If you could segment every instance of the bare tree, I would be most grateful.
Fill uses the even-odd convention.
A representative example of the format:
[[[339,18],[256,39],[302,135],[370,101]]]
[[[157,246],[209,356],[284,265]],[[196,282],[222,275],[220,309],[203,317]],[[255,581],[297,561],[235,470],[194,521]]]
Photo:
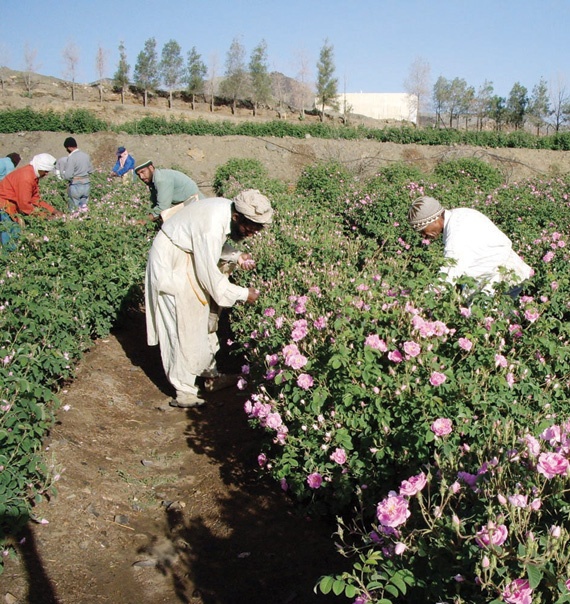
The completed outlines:
[[[570,96],[566,85],[565,78],[560,74],[557,75],[556,82],[550,84],[550,94],[551,122],[556,133],[558,133],[562,125],[570,119]]]
[[[5,83],[7,78],[7,69],[8,69],[7,65],[9,61],[9,53],[10,55],[8,48],[4,44],[0,44],[0,82],[2,94],[4,94]]]
[[[431,68],[429,62],[421,57],[416,57],[409,69],[408,75],[404,83],[404,87],[406,91],[411,97],[410,103],[413,105],[410,107],[411,113],[415,108],[416,114],[416,126],[420,127],[420,116],[422,111],[425,111],[425,106],[427,102],[431,86],[430,82],[431,78]]]
[[[31,97],[33,94],[33,90],[37,83],[34,77],[40,67],[36,60],[37,54],[37,49],[29,47],[26,42],[24,50],[24,83],[27,91],[27,95]]]
[[[96,57],[96,68],[98,76],[98,84],[100,100],[102,103],[103,99],[103,80],[105,75],[107,63],[107,52],[99,45]]]
[[[207,83],[207,90],[210,97],[210,112],[214,112],[215,102],[215,97],[217,90],[218,57],[215,53],[210,57],[209,77]]]
[[[75,99],[75,89],[79,59],[79,50],[76,44],[71,40],[66,46],[62,52],[62,56],[65,64],[64,77],[71,80],[71,96],[73,102]]]
[[[300,111],[299,119],[304,120],[305,116],[305,110],[308,105],[312,105],[311,99],[315,99],[312,91],[312,87],[310,83],[311,73],[310,63],[306,51],[300,49],[296,55],[296,63],[297,67],[293,95],[293,103]]]

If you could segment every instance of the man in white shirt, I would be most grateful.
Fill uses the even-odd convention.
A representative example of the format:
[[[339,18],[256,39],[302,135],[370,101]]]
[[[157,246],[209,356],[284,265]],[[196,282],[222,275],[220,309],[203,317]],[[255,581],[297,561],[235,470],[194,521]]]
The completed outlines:
[[[234,241],[239,241],[260,231],[271,222],[273,210],[268,199],[257,190],[245,190],[233,200],[221,198],[201,199],[188,205],[164,222],[152,245],[147,265],[145,293],[147,340],[149,345],[160,344],[162,362],[167,377],[176,390],[176,398],[169,402],[171,406],[189,408],[205,403],[199,394],[195,382],[198,376],[209,378],[213,382],[205,384],[207,390],[218,390],[216,381],[223,381],[222,386],[228,385],[217,372],[214,356],[219,347],[214,322],[210,321],[211,301],[221,307],[231,307],[238,301],[254,303],[260,294],[256,289],[242,287],[232,283],[219,267],[220,260],[233,263],[248,271],[256,266],[249,253],[241,253],[226,242],[228,236]]]
[[[505,280],[512,288],[509,294],[514,295],[520,294],[520,283],[529,278],[534,272],[513,250],[511,240],[487,217],[477,210],[466,208],[444,209],[436,199],[428,196],[422,196],[414,201],[409,209],[408,220],[411,226],[425,237],[434,240],[443,233],[444,249],[444,257],[454,262],[440,268],[448,282],[455,283],[460,276],[467,276],[475,279],[483,290],[492,293],[494,284]]]

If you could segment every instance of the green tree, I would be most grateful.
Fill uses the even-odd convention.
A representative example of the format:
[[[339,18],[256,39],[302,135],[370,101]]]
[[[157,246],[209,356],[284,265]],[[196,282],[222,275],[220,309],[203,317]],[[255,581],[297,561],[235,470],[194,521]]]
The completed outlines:
[[[338,110],[337,98],[338,94],[338,79],[334,77],[335,68],[334,61],[334,47],[328,43],[328,39],[325,39],[323,46],[320,51],[319,59],[317,63],[317,75],[316,90],[317,100],[321,108],[320,115],[321,122],[324,122],[325,108],[328,105]]]
[[[154,37],[146,40],[143,50],[138,54],[137,61],[134,72],[134,80],[136,85],[143,90],[143,104],[146,108],[148,100],[148,92],[155,89],[158,85],[160,80],[159,75],[159,66],[156,48],[156,41]]]
[[[455,77],[449,84],[446,109],[449,116],[449,127],[453,128],[453,120],[457,119],[457,126],[459,126],[459,117],[468,111],[469,101],[472,96],[474,96],[474,92],[472,88],[468,88],[466,81],[464,79]]]
[[[226,65],[225,78],[222,83],[219,91],[225,96],[231,100],[231,108],[232,114],[235,114],[237,106],[237,101],[244,98],[246,90],[248,77],[245,62],[245,49],[238,39],[234,38],[228,51],[226,58]]]
[[[436,116],[436,127],[443,123],[442,116],[447,108],[450,91],[450,82],[443,76],[439,76],[433,87],[432,101]]]
[[[545,126],[549,117],[552,113],[550,106],[550,102],[547,83],[542,77],[538,83],[533,88],[532,93],[529,101],[527,114],[528,112],[529,121],[535,126],[537,135],[539,135],[541,127]]]
[[[518,82],[516,82],[510,92],[507,100],[506,111],[506,115],[507,123],[514,127],[517,130],[522,128],[524,124],[529,102],[527,88],[522,85]]]
[[[195,107],[195,96],[204,92],[205,82],[205,76],[207,72],[207,67],[201,59],[201,55],[197,52],[196,47],[192,47],[187,56],[187,62],[185,80],[187,84],[187,88],[188,92],[191,96],[191,106],[193,111]]]
[[[505,98],[495,95],[490,100],[489,117],[494,120],[495,126],[495,130],[501,131],[502,127],[506,120],[507,111],[506,108],[506,102]]]
[[[267,104],[271,97],[271,79],[268,72],[267,57],[267,45],[264,39],[254,49],[250,57],[249,70],[251,85],[251,98],[253,105],[253,116],[257,115],[257,110],[260,104]]]
[[[169,108],[172,108],[172,95],[173,91],[180,83],[183,78],[183,60],[180,46],[175,40],[171,39],[163,46],[159,68],[162,79],[169,92]]]
[[[125,92],[128,88],[129,84],[129,78],[130,66],[127,60],[126,49],[122,40],[119,45],[119,62],[113,78],[114,87],[120,91],[121,95],[121,103],[124,104]]]

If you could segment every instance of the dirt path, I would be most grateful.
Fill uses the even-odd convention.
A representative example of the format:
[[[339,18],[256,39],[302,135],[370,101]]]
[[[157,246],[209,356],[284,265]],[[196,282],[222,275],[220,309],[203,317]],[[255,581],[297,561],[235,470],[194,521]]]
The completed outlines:
[[[212,396],[206,406],[198,410],[173,409],[164,404],[171,392],[163,374],[157,349],[145,346],[144,315],[135,312],[121,329],[108,338],[97,342],[81,363],[76,379],[62,396],[64,406],[45,448],[62,470],[57,497],[36,507],[37,517],[49,520],[49,524],[31,524],[18,562],[8,561],[0,583],[0,598],[8,603],[57,604],[109,603],[132,604],[184,603],[199,604],[304,604],[338,602],[337,598],[316,596],[311,589],[320,575],[338,569],[341,560],[330,537],[334,526],[300,517],[278,487],[257,476],[255,465],[259,448],[258,437],[248,426],[243,410],[244,394],[230,389]]]

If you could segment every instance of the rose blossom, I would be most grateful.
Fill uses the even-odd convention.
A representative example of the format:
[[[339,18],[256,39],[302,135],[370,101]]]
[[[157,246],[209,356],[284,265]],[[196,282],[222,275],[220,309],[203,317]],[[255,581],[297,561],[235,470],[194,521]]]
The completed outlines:
[[[309,389],[313,386],[314,382],[313,378],[309,374],[303,373],[298,376],[297,381],[297,385],[301,388],[305,390]]]
[[[466,351],[470,351],[471,350],[473,346],[473,342],[470,340],[466,338],[459,338],[458,343],[460,347],[461,348]]]
[[[475,541],[482,549],[491,546],[500,546],[505,542],[508,536],[508,532],[507,528],[504,524],[498,525],[489,520],[488,524],[476,533]]]
[[[528,501],[528,496],[519,494],[514,495],[508,496],[508,500],[509,502],[512,506],[517,507],[523,508],[527,507]]]
[[[401,354],[398,350],[393,350],[395,351],[390,351],[388,354],[388,359],[393,362],[398,363],[403,361],[403,358]]]
[[[315,472],[310,474],[307,478],[307,483],[309,487],[313,489],[317,489],[322,485],[323,479],[321,475],[317,472]]]
[[[413,358],[418,356],[421,352],[421,348],[419,344],[415,342],[411,341],[405,341],[403,346],[404,351],[408,356]]]
[[[347,460],[347,456],[345,451],[341,448],[336,448],[334,452],[330,455],[330,459],[335,462],[341,465],[345,463]]]
[[[399,494],[402,496],[412,497],[422,490],[425,486],[427,481],[426,475],[422,472],[420,474],[411,477],[407,480],[403,480],[400,486]]]
[[[395,545],[394,551],[396,555],[401,555],[406,551],[407,547],[404,543],[400,542],[397,542]]]
[[[431,425],[431,429],[433,433],[437,436],[444,436],[451,433],[453,426],[451,420],[447,418],[437,418]]]
[[[537,466],[537,471],[542,474],[548,479],[552,479],[555,475],[562,475],[567,473],[569,465],[568,461],[564,456],[559,453],[552,452],[550,453],[541,453],[539,456]]]
[[[508,604],[532,604],[532,590],[530,587],[529,581],[525,579],[516,579],[506,587],[502,594],[504,601]]]
[[[366,339],[364,344],[374,349],[381,350],[379,351],[383,352],[387,351],[387,346],[385,342],[376,334],[370,334]]]
[[[496,354],[495,357],[495,366],[505,368],[508,364],[507,360],[504,356],[500,354]]]
[[[395,527],[405,523],[407,519],[411,514],[408,508],[408,501],[403,497],[397,495],[392,490],[386,498],[377,505],[377,516],[378,520],[382,526]]]
[[[442,384],[446,381],[447,378],[446,378],[445,374],[438,372],[434,371],[431,375],[429,380],[431,385],[434,386],[438,386]]]

